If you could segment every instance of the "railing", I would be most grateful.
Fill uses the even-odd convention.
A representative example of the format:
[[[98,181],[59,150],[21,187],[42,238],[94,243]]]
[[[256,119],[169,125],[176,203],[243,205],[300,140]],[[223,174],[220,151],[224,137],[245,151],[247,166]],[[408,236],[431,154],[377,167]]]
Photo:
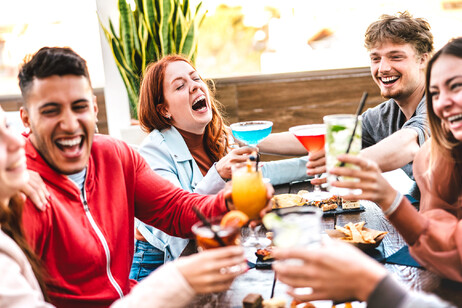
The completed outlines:
[[[378,88],[373,81],[368,68],[343,69],[305,72],[223,78],[215,79],[216,93],[217,98],[225,107],[227,122],[231,123],[237,121],[262,119],[274,121],[273,132],[285,131],[291,126],[300,124],[321,123],[323,115],[341,113],[354,113],[364,90],[369,92],[369,98],[365,109],[376,105],[382,101]],[[100,133],[108,133],[104,93],[103,89],[95,89],[99,108],[98,125]],[[0,97],[0,104],[5,111],[17,111],[22,104],[21,96],[10,96],[8,97]]]

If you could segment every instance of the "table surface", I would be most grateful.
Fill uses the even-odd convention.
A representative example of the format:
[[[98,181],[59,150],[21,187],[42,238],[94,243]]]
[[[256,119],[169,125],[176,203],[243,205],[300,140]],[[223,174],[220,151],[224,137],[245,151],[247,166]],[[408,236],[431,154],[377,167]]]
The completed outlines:
[[[236,279],[230,289],[226,292],[198,296],[188,307],[242,307],[242,300],[249,293],[259,293],[266,299],[270,298],[274,272],[270,269],[257,269],[253,268]],[[424,269],[406,266],[390,264],[384,264],[387,270],[405,286],[411,289],[424,291],[436,294],[442,298],[461,307],[462,303],[462,284],[443,279]],[[374,203],[367,201],[361,201],[361,205],[365,206],[365,211],[353,213],[335,215],[337,216],[323,216],[323,229],[334,229],[334,218],[338,226],[353,222],[365,221],[367,227],[378,230],[384,230],[389,232],[382,241],[382,247],[386,258],[407,244],[384,216],[379,207]],[[288,193],[296,193],[301,189],[312,190],[311,185],[307,182],[282,185],[275,187],[275,194]],[[292,299],[285,292],[287,286],[278,281],[275,290],[275,297],[286,298],[288,308]],[[253,250],[246,253],[251,263],[256,261]],[[318,307],[330,307],[330,303],[320,303]]]

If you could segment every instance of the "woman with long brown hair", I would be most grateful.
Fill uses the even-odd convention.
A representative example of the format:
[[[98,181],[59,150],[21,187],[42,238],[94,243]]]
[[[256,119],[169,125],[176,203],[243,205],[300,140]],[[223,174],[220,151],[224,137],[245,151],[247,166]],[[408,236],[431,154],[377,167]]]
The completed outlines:
[[[420,208],[419,212],[383,178],[377,165],[371,161],[359,157],[339,156],[339,160],[358,165],[361,169],[357,170],[346,168],[335,168],[329,172],[339,176],[351,176],[359,178],[360,182],[336,182],[334,186],[361,189],[363,194],[350,198],[368,199],[379,204],[387,217],[408,243],[411,255],[424,267],[446,278],[462,282],[462,38],[457,38],[447,44],[432,57],[428,64],[426,76],[426,86],[427,108],[432,137],[424,144],[416,156],[414,163],[414,174],[421,193]]]
[[[220,109],[220,105],[207,85],[190,61],[180,55],[171,55],[147,66],[140,89],[139,108],[139,117],[141,126],[149,134],[143,142],[139,150],[153,170],[176,185],[186,190],[202,194],[213,194],[218,192],[231,177],[231,168],[234,164],[245,161],[254,148],[248,147],[233,148],[234,142],[230,129],[225,125]],[[177,258],[187,245],[188,240],[172,237],[156,229],[137,222],[137,240],[135,244],[135,254],[130,278],[139,280],[164,262]],[[262,167],[263,176],[270,179],[271,183],[275,185],[308,178],[305,172],[306,157],[264,163]]]
[[[29,175],[26,168],[23,139],[14,136],[9,130],[3,110],[0,107],[0,224],[1,228],[0,235],[0,307],[12,306],[37,307],[52,307],[44,301],[45,287],[43,280],[43,272],[38,259],[29,247],[24,237],[21,224],[21,214],[24,201],[19,192],[28,183]]]

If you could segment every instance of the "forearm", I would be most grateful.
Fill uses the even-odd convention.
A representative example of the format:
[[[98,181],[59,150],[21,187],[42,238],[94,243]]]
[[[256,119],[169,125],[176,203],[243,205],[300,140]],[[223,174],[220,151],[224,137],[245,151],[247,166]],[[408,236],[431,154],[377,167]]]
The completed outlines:
[[[416,131],[412,129],[402,129],[372,146],[365,148],[361,151],[360,156],[370,159],[376,162],[383,172],[394,170],[402,167],[414,160],[414,158],[419,149],[418,139],[418,135]]]
[[[287,155],[296,156],[307,155],[307,151],[291,132],[283,132],[281,133],[275,133],[271,134],[258,144],[259,151],[263,153],[282,155]]]
[[[416,242],[419,237],[425,230],[428,222],[411,204],[407,199],[408,198],[403,198],[400,204],[396,210],[388,219],[392,223],[408,244],[412,246]]]
[[[114,303],[111,307],[113,308],[136,307],[148,307],[152,308],[159,307],[185,307],[195,295],[194,291],[181,274],[176,267],[174,262],[171,262],[164,265],[152,273],[140,283],[136,285],[128,295]]]

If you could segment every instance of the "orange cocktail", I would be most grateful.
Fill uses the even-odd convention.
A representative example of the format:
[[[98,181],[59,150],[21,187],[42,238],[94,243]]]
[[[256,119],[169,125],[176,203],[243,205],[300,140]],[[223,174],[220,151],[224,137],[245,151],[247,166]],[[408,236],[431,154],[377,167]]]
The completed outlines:
[[[266,193],[266,187],[262,177],[261,170],[255,171],[255,164],[246,163],[237,166],[233,168],[232,181],[232,199],[236,209],[241,211],[248,215],[250,220],[254,220],[259,219],[259,212],[265,207],[267,202]]]
[[[240,245],[240,226],[238,225],[224,226],[220,225],[221,217],[217,217],[210,220],[211,226],[205,226],[202,222],[198,222],[192,226],[192,230],[196,237],[196,241],[198,246],[202,249],[209,249],[221,247],[221,243],[217,240],[213,231],[215,231],[216,235],[221,238],[221,240],[225,246]]]

